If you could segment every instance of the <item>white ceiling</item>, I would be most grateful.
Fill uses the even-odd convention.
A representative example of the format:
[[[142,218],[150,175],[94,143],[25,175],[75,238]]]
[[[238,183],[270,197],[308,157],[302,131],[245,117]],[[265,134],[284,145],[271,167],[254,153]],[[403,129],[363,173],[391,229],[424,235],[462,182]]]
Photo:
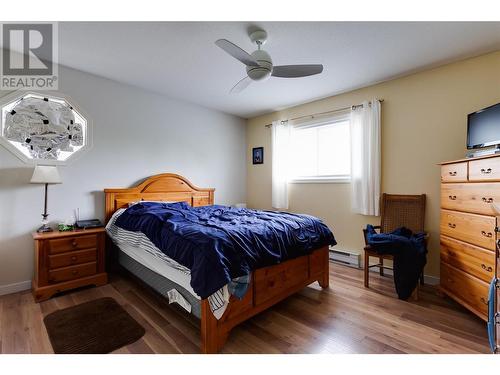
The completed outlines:
[[[310,23],[304,22],[172,22],[156,23],[134,22],[106,22],[102,23],[59,23],[59,62],[63,65],[133,85],[246,118],[353,89],[449,62],[500,49],[500,22],[492,23],[465,22],[461,23],[319,22]],[[319,63],[324,64],[324,72],[317,76],[292,79],[272,78],[268,81],[255,83],[241,94],[229,94],[230,88],[245,75],[244,66],[217,47],[213,41],[224,37],[251,53],[255,49],[248,37],[248,31],[260,26],[268,32],[268,42],[264,47],[271,55],[275,65]]]

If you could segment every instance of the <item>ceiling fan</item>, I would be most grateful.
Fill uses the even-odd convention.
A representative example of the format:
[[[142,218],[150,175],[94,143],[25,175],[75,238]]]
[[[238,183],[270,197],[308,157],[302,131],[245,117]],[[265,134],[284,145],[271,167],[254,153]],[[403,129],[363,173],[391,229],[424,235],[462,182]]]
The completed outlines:
[[[219,39],[214,43],[227,53],[241,62],[246,65],[247,76],[240,80],[230,91],[232,93],[238,93],[245,89],[253,81],[261,81],[266,80],[271,77],[290,78],[295,78],[309,76],[321,73],[323,70],[323,65],[319,64],[295,65],[288,65],[274,66],[270,55],[260,47],[265,44],[267,40],[267,33],[262,30],[251,32],[250,37],[251,41],[256,44],[258,49],[250,54],[231,42],[225,39]]]

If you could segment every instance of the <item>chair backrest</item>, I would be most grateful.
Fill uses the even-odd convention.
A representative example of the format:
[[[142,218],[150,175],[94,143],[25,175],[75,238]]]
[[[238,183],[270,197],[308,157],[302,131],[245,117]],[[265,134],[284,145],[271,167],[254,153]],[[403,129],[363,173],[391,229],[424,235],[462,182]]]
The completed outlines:
[[[397,195],[384,193],[380,200],[381,224],[381,232],[384,233],[390,232],[401,226],[411,229],[415,233],[424,231],[426,194],[418,195]]]

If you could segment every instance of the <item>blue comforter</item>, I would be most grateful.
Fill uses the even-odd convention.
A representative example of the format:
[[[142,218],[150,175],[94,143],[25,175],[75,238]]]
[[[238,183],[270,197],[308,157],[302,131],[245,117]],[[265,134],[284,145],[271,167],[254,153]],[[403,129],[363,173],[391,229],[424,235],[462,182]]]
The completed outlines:
[[[191,287],[202,298],[206,298],[228,283],[234,278],[245,275],[258,268],[275,264],[309,253],[313,250],[325,245],[335,245],[336,241],[332,233],[322,221],[312,216],[287,213],[236,208],[217,205],[194,208],[183,202],[169,203],[143,202],[130,207],[116,220],[116,225],[126,230],[142,232],[166,255],[191,270]]]

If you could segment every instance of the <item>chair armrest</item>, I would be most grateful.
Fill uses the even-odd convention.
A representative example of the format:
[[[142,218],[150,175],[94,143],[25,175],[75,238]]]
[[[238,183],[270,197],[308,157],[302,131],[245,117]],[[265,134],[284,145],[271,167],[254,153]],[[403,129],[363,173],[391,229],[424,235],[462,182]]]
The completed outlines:
[[[365,229],[363,229],[363,233],[366,247],[367,246],[369,246],[367,240],[367,230]],[[374,226],[373,225],[374,229],[379,229],[380,231],[381,227],[380,225],[378,226]]]

